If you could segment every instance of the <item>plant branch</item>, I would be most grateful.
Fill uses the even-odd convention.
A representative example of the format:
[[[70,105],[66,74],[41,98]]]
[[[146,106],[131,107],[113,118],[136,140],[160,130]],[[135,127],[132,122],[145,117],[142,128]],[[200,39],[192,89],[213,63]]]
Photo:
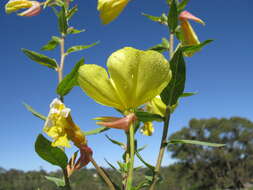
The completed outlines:
[[[65,169],[62,169],[64,176],[65,186],[63,186],[67,189],[65,190],[71,190],[70,182],[69,179],[66,167]]]
[[[104,171],[96,162],[91,156],[90,159],[90,160],[93,165],[96,169],[96,170],[98,173],[104,180],[108,186],[110,190],[116,190],[111,180]]]

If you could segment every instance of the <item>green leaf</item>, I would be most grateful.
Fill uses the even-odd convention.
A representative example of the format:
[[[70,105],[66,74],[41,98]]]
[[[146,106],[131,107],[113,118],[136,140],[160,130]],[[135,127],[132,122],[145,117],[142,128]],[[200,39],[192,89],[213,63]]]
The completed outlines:
[[[174,33],[176,28],[177,28],[178,24],[178,14],[177,5],[175,0],[172,0],[171,4],[170,5],[170,10],[168,16],[168,25],[171,32]]]
[[[202,48],[213,41],[214,40],[207,40],[197,45],[184,46],[181,48],[184,53],[194,53],[201,50]]]
[[[26,107],[26,109],[29,111],[35,116],[45,121],[47,117],[34,110],[31,106],[25,103],[22,104]]]
[[[197,92],[186,92],[182,93],[180,97],[182,98],[186,97],[189,97],[197,94]]]
[[[84,45],[72,46],[72,47],[68,49],[66,53],[69,54],[75,52],[84,50],[94,46],[98,44],[100,42],[97,42],[93,43],[89,45]]]
[[[105,127],[100,127],[96,129],[90,131],[84,132],[83,133],[85,136],[98,134],[108,130],[111,128]]]
[[[119,164],[120,170],[122,173],[127,173],[128,171],[128,164],[126,163],[122,163],[124,162],[117,161],[118,166]]]
[[[39,134],[36,140],[35,145],[35,150],[40,157],[46,161],[52,164],[52,165],[56,165],[64,169],[67,165],[68,163],[68,159],[64,151],[61,149],[57,147],[53,147],[51,146],[51,142],[45,138],[42,134]]]
[[[85,32],[84,28],[83,30],[79,30],[72,27],[69,27],[67,30],[67,34],[78,34],[82,32]]]
[[[57,187],[64,187],[65,185],[65,181],[61,178],[54,177],[50,176],[45,176],[46,179],[56,184]]]
[[[154,172],[155,171],[155,167],[145,161],[139,153],[138,151],[134,152],[136,153],[136,155],[143,164]]]
[[[83,65],[84,63],[84,59],[81,59],[75,66],[71,72],[64,77],[64,78],[59,84],[56,91],[57,91],[57,94],[61,95],[59,96],[64,96],[68,94],[72,89],[74,86],[78,85],[77,80],[77,74],[79,67]]]
[[[160,115],[156,114],[153,114],[148,112],[140,111],[136,111],[135,113],[139,121],[145,122],[156,121],[163,121],[163,119]]]
[[[123,143],[119,142],[115,140],[114,140],[107,135],[105,135],[108,140],[109,140],[114,144],[115,144],[119,146],[125,150],[126,150],[126,145]]]
[[[142,15],[146,17],[152,21],[157,22],[161,24],[167,25],[167,19],[168,19],[166,15],[163,13],[160,17],[156,16],[153,16],[148,14],[142,13]]]
[[[59,37],[53,36],[52,36],[51,40],[45,45],[40,49],[43,50],[53,50],[54,49],[60,44],[61,40]]]
[[[225,146],[225,144],[221,144],[215,143],[206,142],[194,140],[170,140],[169,143],[174,144],[180,144],[178,143],[183,144],[189,144],[200,145],[204,146],[217,147],[221,147]]]
[[[48,67],[53,69],[57,68],[57,64],[55,60],[46,56],[42,54],[37,53],[33,51],[31,51],[27,49],[22,48],[23,53],[32,60],[40,64]]]
[[[108,160],[104,159],[107,164],[114,170],[117,172],[119,172],[116,167],[111,164]]]
[[[156,45],[150,48],[149,49],[149,50],[153,50],[158,52],[161,53],[166,52],[164,51],[169,51],[169,43],[167,39],[166,38],[162,38],[162,43]]]
[[[177,8],[179,12],[182,12],[185,8],[189,2],[191,0],[183,0],[178,4]]]
[[[78,10],[78,8],[76,4],[72,9],[69,10],[66,16],[69,21]]]
[[[184,59],[182,51],[179,47],[176,52],[174,54],[170,62],[170,64],[172,72],[172,78],[170,82],[166,88],[165,88],[161,94],[161,98],[163,102],[167,105],[172,106],[177,103],[178,98],[183,94],[185,85],[186,75],[186,68]]]
[[[62,6],[62,8],[60,12],[58,14],[58,21],[59,29],[61,33],[61,34],[65,35],[67,33],[68,25],[66,14],[66,12],[64,6]]]

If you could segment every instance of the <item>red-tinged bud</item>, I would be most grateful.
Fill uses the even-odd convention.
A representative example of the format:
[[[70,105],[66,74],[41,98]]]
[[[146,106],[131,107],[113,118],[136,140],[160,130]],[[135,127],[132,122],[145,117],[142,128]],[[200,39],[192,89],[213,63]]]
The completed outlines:
[[[41,11],[41,4],[39,2],[35,1],[31,1],[33,5],[27,10],[19,14],[19,16],[25,16],[29,17],[38,15]]]
[[[195,16],[189,12],[188,11],[184,11],[180,13],[179,18],[181,21],[188,20],[192,20],[202,24],[205,25],[205,22],[199,18]]]
[[[111,128],[122,129],[126,131],[128,131],[131,123],[135,121],[138,118],[135,116],[136,115],[132,113],[122,118],[116,117],[105,117],[95,118],[98,120],[102,120],[98,122],[96,124]]]

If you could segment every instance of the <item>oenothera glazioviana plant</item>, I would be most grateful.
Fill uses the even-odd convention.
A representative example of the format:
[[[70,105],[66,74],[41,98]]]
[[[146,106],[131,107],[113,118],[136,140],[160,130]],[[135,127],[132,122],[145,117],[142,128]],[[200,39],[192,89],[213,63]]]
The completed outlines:
[[[167,0],[168,13],[163,13],[159,17],[146,14],[144,16],[167,27],[170,34],[168,38],[163,38],[161,43],[147,50],[139,50],[132,47],[126,47],[118,50],[111,54],[106,63],[107,69],[94,64],[84,64],[84,59],[79,60],[68,75],[63,76],[65,58],[74,52],[84,50],[98,44],[78,45],[66,48],[65,41],[69,35],[80,33],[84,30],[79,30],[70,25],[73,15],[78,11],[77,5],[72,6],[74,0],[48,0],[43,2],[26,0],[10,0],[6,5],[5,9],[7,14],[22,11],[17,15],[26,17],[35,16],[46,8],[52,8],[58,20],[59,36],[52,36],[50,41],[42,47],[41,51],[51,51],[59,47],[60,51],[58,61],[43,54],[26,49],[21,50],[32,60],[55,71],[58,76],[59,85],[55,88],[58,96],[51,103],[49,112],[47,117],[37,112],[30,106],[25,104],[26,108],[45,122],[42,131],[46,134],[48,139],[43,134],[39,134],[35,143],[35,150],[41,158],[52,164],[60,167],[63,172],[63,179],[46,176],[59,187],[67,190],[71,190],[70,176],[75,172],[91,162],[110,190],[136,190],[145,188],[153,190],[161,179],[159,173],[165,150],[170,143],[186,143],[219,146],[223,145],[187,140],[181,140],[167,141],[169,123],[171,115],[178,105],[180,98],[194,95],[194,93],[184,92],[186,76],[186,69],[184,56],[192,56],[212,40],[200,42],[189,21],[192,20],[204,24],[202,20],[185,10],[189,0]],[[111,142],[118,145],[124,149],[123,160],[118,162],[121,179],[121,184],[117,184],[96,162],[92,152],[96,152],[96,148],[89,148],[86,136],[104,132],[112,127],[126,134],[126,144],[107,137]],[[83,131],[74,121],[71,115],[71,109],[64,104],[64,96],[71,92],[73,86],[80,86],[84,92],[98,103],[116,109],[121,116],[105,116],[95,118],[99,127],[91,131]],[[155,165],[147,163],[141,156],[140,152],[143,148],[137,147],[135,135],[138,131],[150,137],[154,131],[153,121],[163,122],[163,134],[161,138],[159,154]],[[103,24],[108,24],[118,17],[130,0],[98,0],[97,8],[100,13],[100,17]],[[150,171],[150,176],[143,176],[143,180],[134,186],[134,162],[136,156]],[[65,153],[65,148],[70,148],[72,143],[78,149],[70,159]],[[169,60],[161,54],[169,52]],[[174,48],[175,37],[179,41],[178,45]],[[110,166],[116,169],[110,162]],[[80,3],[75,0],[75,4]]]

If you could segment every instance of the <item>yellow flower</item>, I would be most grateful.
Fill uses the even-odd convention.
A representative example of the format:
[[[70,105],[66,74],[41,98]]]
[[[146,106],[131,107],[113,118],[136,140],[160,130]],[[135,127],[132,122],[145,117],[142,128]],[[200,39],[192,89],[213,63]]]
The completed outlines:
[[[52,103],[50,105],[50,110],[46,121],[43,130],[46,134],[52,138],[53,138],[52,146],[57,146],[70,147],[70,145],[69,140],[70,140],[79,148],[86,144],[86,140],[79,127],[74,123],[70,114],[70,109],[66,107],[65,106],[60,100],[56,99],[54,99]]]
[[[98,0],[97,10],[100,12],[100,17],[102,21],[103,24],[107,24],[116,19],[123,10],[127,4],[128,4],[129,0]]]
[[[163,89],[167,86],[171,78],[171,71],[168,63],[162,54],[152,50],[146,51],[138,50],[130,47],[126,47],[115,52],[107,59],[108,74],[105,69],[97,65],[88,64],[81,66],[78,72],[78,83],[85,93],[99,103],[107,106],[116,108],[122,111],[125,111],[139,106],[149,101],[157,95],[161,93]]]
[[[166,104],[164,104],[160,96],[157,96],[151,100],[147,105],[147,110],[152,113],[155,114],[157,114],[163,117],[165,116],[166,108]],[[176,104],[171,106],[171,113],[173,113],[176,108],[178,104],[177,102]]]
[[[13,12],[19,11],[21,9],[28,8],[27,10],[17,15],[22,16],[34,16],[40,13],[41,9],[40,3],[36,1],[22,0],[10,0],[5,6],[5,10],[7,14],[9,14]]]
[[[140,130],[143,135],[150,136],[153,134],[154,130],[154,128],[152,122],[146,122],[145,121],[144,126],[142,126],[141,130]]]
[[[181,21],[182,39],[182,44],[183,46],[196,45],[200,44],[198,37],[195,32],[188,20],[193,20],[202,24],[205,25],[204,21],[196,17],[187,11],[184,11],[180,13],[179,17],[180,23]],[[192,56],[194,52],[189,52],[185,55],[188,56]]]

